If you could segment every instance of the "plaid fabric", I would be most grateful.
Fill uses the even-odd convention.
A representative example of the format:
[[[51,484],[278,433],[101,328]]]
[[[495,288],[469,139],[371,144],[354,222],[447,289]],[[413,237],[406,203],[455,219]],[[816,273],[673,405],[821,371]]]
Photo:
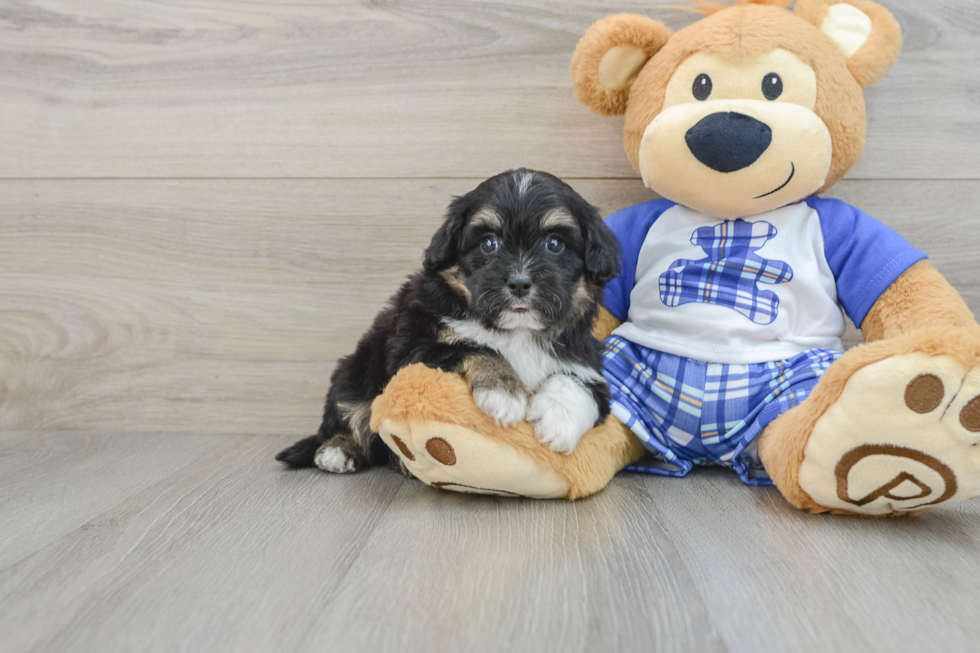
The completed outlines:
[[[683,477],[696,465],[721,465],[733,468],[745,483],[756,485],[772,484],[758,457],[756,439],[763,429],[778,416],[801,403],[810,393],[823,374],[843,352],[823,349],[810,350],[787,360],[751,365],[716,364],[697,361],[645,348],[613,335],[606,342],[603,371],[612,392],[611,411],[640,438],[653,455],[653,460],[626,469]]]
[[[764,221],[752,222],[739,219],[733,221],[727,220],[717,225],[697,228],[690,241],[703,249],[707,257],[696,261],[681,259],[673,262],[659,280],[660,296],[665,305],[672,307],[695,302],[714,304],[731,308],[758,324],[771,324],[777,317],[779,300],[774,292],[767,290],[760,291],[757,284],[781,284],[790,281],[793,276],[792,268],[784,262],[767,260],[755,253],[778,233],[773,225]]]

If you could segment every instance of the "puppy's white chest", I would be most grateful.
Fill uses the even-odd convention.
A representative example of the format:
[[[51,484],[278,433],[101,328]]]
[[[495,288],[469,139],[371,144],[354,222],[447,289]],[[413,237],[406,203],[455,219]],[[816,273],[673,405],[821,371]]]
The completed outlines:
[[[491,332],[475,322],[447,320],[447,325],[461,337],[493,349],[501,354],[510,364],[528,391],[533,392],[549,377],[564,370],[565,366],[549,351],[540,345],[538,339],[531,333],[524,331],[515,331],[503,333]]]
[[[550,376],[560,371],[560,366],[555,358],[543,349],[532,339],[518,334],[505,339],[497,349],[511,365],[529,392],[534,392]]]

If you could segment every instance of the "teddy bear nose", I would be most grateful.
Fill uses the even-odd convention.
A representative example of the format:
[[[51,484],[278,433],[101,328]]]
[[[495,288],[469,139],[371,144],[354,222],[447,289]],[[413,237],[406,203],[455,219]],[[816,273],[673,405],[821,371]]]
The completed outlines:
[[[754,118],[737,112],[720,112],[706,116],[690,129],[686,135],[686,142],[693,155],[702,163],[713,170],[723,173],[734,172],[748,167],[757,161],[768,148],[772,140],[772,132],[769,126]]]

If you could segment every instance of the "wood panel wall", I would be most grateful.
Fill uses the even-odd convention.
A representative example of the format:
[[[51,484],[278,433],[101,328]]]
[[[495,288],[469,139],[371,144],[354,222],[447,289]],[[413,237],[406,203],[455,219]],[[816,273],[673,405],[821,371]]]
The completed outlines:
[[[566,68],[577,40],[594,20],[618,11],[648,13],[679,29],[694,18],[664,7],[678,0],[491,2],[460,1],[348,2],[69,0],[0,1],[0,429],[268,433],[302,433],[315,429],[330,372],[403,277],[415,266],[451,195],[465,192],[485,177],[515,166],[540,168],[562,176],[606,213],[652,198],[630,167],[621,148],[622,120],[595,116],[573,98]],[[869,145],[864,159],[832,193],[869,211],[927,250],[976,311],[980,309],[980,236],[973,226],[980,201],[980,4],[972,0],[885,0],[906,29],[906,49],[890,76],[868,91]]]

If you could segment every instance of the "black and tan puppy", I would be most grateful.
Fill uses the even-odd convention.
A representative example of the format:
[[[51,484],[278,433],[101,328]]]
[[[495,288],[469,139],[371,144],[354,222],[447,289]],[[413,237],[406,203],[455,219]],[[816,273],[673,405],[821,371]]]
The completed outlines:
[[[350,472],[396,460],[369,426],[371,403],[400,368],[415,363],[462,374],[471,386],[477,405],[504,426],[526,419],[533,423],[539,439],[556,451],[572,452],[582,435],[608,415],[609,390],[601,373],[601,345],[590,334],[605,283],[619,273],[619,244],[596,210],[564,182],[546,173],[521,169],[495,176],[451,203],[446,219],[424,254],[424,269],[412,276],[375,320],[352,355],[341,360],[332,377],[319,432],[278,453],[277,459],[293,467],[317,466],[329,472]]]

